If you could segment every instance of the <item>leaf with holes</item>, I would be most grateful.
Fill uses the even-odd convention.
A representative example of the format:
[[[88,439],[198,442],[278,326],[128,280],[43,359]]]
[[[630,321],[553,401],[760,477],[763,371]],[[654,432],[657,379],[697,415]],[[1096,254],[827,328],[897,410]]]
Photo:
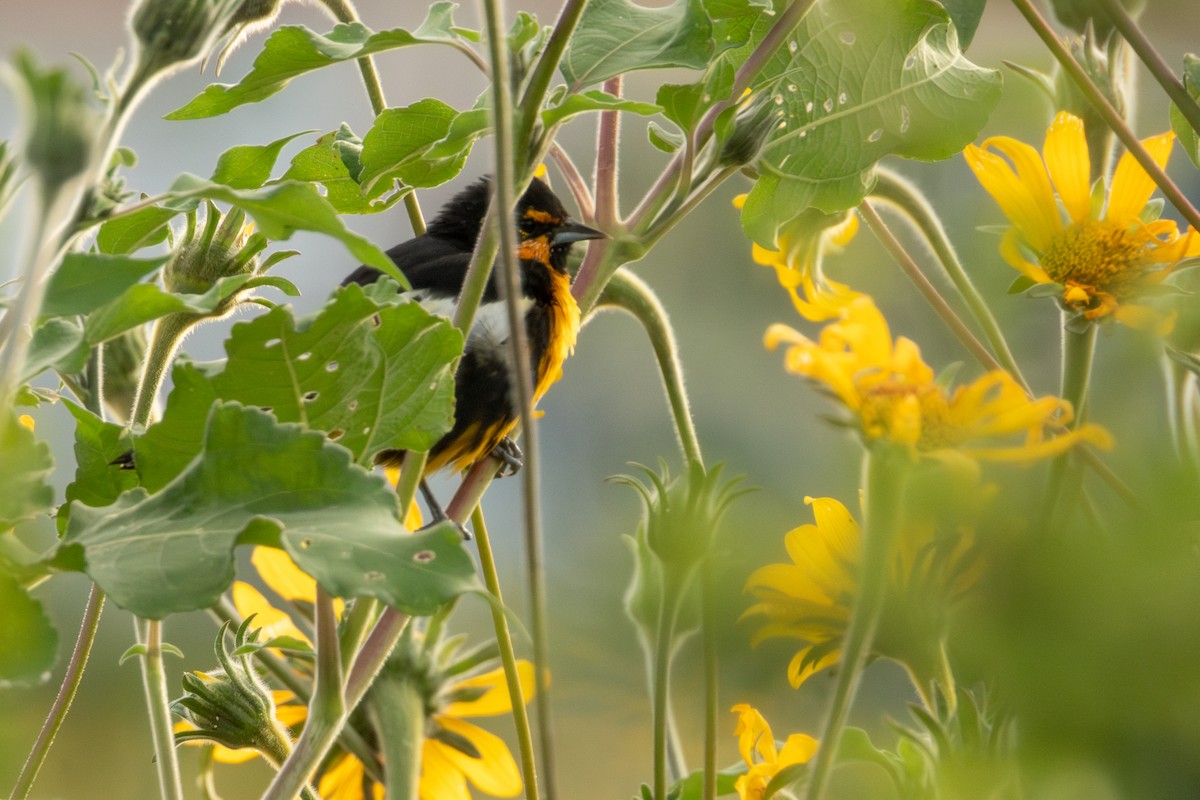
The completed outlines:
[[[704,69],[715,51],[711,21],[700,0],[678,0],[667,7],[647,8],[625,0],[606,0],[587,5],[560,65],[561,73],[573,92],[615,76],[636,70],[675,67]]]
[[[160,492],[152,495],[140,488],[123,494],[114,504],[98,509],[75,503],[58,562],[79,565],[122,607],[149,619],[212,606],[234,579],[234,548],[240,544],[282,546],[303,570],[334,596],[372,596],[406,613],[426,616],[454,597],[478,587],[473,564],[455,527],[447,524],[413,535],[398,520],[395,496],[383,478],[353,464],[347,451],[319,434],[276,421],[271,415],[234,403],[217,404],[209,415],[201,455]]]
[[[752,90],[774,92],[784,116],[756,166],[761,175],[742,210],[742,224],[748,235],[764,246],[773,247],[777,227],[812,205],[829,213],[855,206],[873,186],[875,164],[887,154],[922,160],[941,160],[957,153],[978,134],[1000,96],[1000,78],[997,72],[975,66],[960,53],[956,32],[943,6],[930,0],[820,0],[805,17],[785,47],[781,48],[756,76]],[[729,51],[728,58],[740,58],[740,51]]]
[[[418,44],[457,44],[461,38],[470,39],[470,32],[453,26],[452,11],[457,5],[447,1],[432,4],[424,23],[413,32],[402,29],[374,32],[360,23],[340,24],[324,36],[302,26],[282,26],[267,39],[250,72],[237,84],[212,84],[187,104],[165,116],[170,120],[198,119],[225,114],[239,106],[264,100],[282,89],[295,78],[308,72],[380,52]]]

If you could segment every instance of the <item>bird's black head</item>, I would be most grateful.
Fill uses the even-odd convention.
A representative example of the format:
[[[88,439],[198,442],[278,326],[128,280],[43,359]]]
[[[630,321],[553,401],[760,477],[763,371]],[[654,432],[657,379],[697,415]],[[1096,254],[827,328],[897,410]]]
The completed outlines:
[[[578,241],[605,237],[601,232],[570,220],[563,204],[544,181],[535,178],[518,201],[514,216],[519,238],[519,254],[522,259],[537,261],[564,273],[571,245]],[[428,226],[428,233],[437,237],[456,240],[472,248],[479,235],[490,199],[491,179],[484,177],[462,190],[445,206]]]

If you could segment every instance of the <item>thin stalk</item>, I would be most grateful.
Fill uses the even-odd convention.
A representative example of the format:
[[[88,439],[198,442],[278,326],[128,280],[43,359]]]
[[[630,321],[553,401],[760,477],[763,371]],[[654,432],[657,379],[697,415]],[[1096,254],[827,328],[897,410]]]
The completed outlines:
[[[1029,392],[1029,387],[1021,372],[1001,329],[990,308],[967,274],[938,215],[922,192],[899,174],[881,167],[877,172],[877,183],[871,197],[887,202],[899,211],[925,239],[962,297],[976,322],[981,328],[1000,364]]]
[[[719,698],[719,674],[718,637],[715,566],[711,554],[703,560],[700,568],[701,590],[701,614],[705,691],[704,743],[702,800],[715,800],[717,793],[717,718]]]
[[[23,766],[10,796],[12,800],[25,800],[69,711],[71,705],[78,691],[95,638],[104,604],[105,594],[96,584],[92,584],[75,645],[56,698],[33,746]]]
[[[340,650],[343,668],[348,668],[370,629],[378,614],[380,605],[374,598],[360,597],[355,600],[343,622],[340,640]]]
[[[862,560],[858,573],[857,594],[847,630],[834,693],[818,749],[810,769],[803,800],[817,800],[821,798],[833,766],[840,739],[871,648],[885,599],[889,559],[903,500],[907,454],[900,450],[883,446],[868,451],[865,458],[864,501],[866,511],[863,532]]]
[[[507,617],[503,610],[504,606],[500,583],[494,555],[482,510],[476,505],[471,517],[480,559],[481,569],[488,592],[495,598],[495,603],[490,604],[493,624],[503,666],[512,709],[522,767],[525,795],[528,800],[539,800],[539,791],[532,733],[524,695],[521,686],[515,653]]]
[[[619,201],[617,183],[617,174],[620,140],[620,113],[616,111],[603,111],[600,115],[597,137],[597,153],[595,163],[594,183],[596,194],[596,222],[601,228],[612,229],[619,223]],[[618,97],[622,94],[622,76],[617,76],[604,82],[603,91]]]
[[[155,323],[142,374],[135,395],[134,405],[130,419],[132,426],[143,427],[149,424],[158,394],[177,349],[185,335],[196,322],[197,315],[177,312],[161,318]]]
[[[354,705],[348,701],[343,683],[343,669],[337,633],[337,621],[331,596],[318,585],[316,600],[316,671],[313,692],[304,729],[294,748],[283,763],[264,795],[262,800],[291,800],[311,782],[314,772],[336,739]]]
[[[653,661],[652,694],[653,702],[653,754],[654,800],[666,800],[667,782],[667,759],[669,699],[669,683],[673,646],[673,625],[677,602],[676,597],[669,597],[664,591],[660,604]]]
[[[163,800],[183,800],[182,786],[173,735],[162,651],[162,622],[158,620],[146,620],[144,645],[146,651],[141,658],[144,688],[150,720],[160,787],[160,793]],[[139,621],[135,619],[135,628],[139,627]]]
[[[1165,197],[1194,228],[1200,229],[1200,213],[1186,198],[1176,185],[1156,163],[1121,116],[1074,58],[1046,21],[1038,12],[1029,0],[1011,0],[1085,96],[1138,162],[1162,191]]]
[[[525,517],[524,524],[528,588],[530,598],[539,746],[544,792],[550,800],[556,797],[555,754],[549,683],[549,653],[544,564],[544,541],[540,508],[538,432],[534,410],[534,377],[531,370],[529,345],[521,305],[521,279],[517,257],[516,231],[510,221],[515,204],[515,173],[524,171],[518,165],[516,147],[527,148],[531,131],[524,128],[525,121],[534,118],[542,102],[535,86],[541,78],[536,70],[531,88],[535,93],[521,116],[521,127],[513,132],[510,86],[502,0],[482,0],[487,26],[488,53],[492,71],[493,124],[495,140],[496,186],[493,207],[502,210],[497,216],[504,299],[508,313],[511,346],[509,363],[512,370],[516,404],[520,411],[526,463],[521,471]],[[546,62],[546,53],[542,54],[537,70]]]
[[[1086,417],[1086,403],[1098,325],[1092,324],[1082,333],[1071,332],[1064,327],[1062,343],[1061,385],[1060,396],[1072,404],[1074,416],[1067,426],[1070,430],[1076,429]],[[1066,524],[1072,504],[1063,502],[1067,487],[1078,482],[1067,452],[1056,457],[1052,462],[1039,517],[1051,531],[1061,522]]]
[[[367,705],[373,725],[377,733],[387,768],[385,774],[386,797],[392,800],[417,800],[426,722],[424,696],[410,676],[386,671],[373,685]]]
[[[988,370],[1003,369],[994,356],[979,341],[933,285],[879,216],[869,201],[865,200],[858,207],[860,213],[878,239],[937,314],[972,355]]]
[[[678,439],[685,458],[689,463],[702,463],[701,452],[691,413],[678,355],[678,347],[666,312],[651,288],[633,273],[625,269],[618,269],[609,282],[600,303],[622,309],[632,315],[643,327],[655,353]]]
[[[595,201],[586,182],[567,152],[554,141],[547,150],[547,155],[555,164],[566,180],[580,211],[581,218],[586,222],[593,222],[595,218]]]
[[[1127,41],[1139,58],[1172,101],[1184,116],[1193,130],[1200,133],[1200,107],[1150,40],[1117,0],[1100,0],[1100,5],[1123,38]]]

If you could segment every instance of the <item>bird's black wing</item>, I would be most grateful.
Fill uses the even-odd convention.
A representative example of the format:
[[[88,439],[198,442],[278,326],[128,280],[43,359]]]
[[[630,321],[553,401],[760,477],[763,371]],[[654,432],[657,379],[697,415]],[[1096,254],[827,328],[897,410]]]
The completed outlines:
[[[456,297],[460,292],[470,261],[471,253],[462,249],[458,243],[431,236],[421,236],[402,243],[388,250],[387,254],[409,281],[414,291],[421,290],[435,297]],[[378,270],[363,264],[351,273],[341,284],[357,283],[364,286],[372,284],[384,274]],[[483,302],[492,302],[498,299],[494,273],[483,298]]]

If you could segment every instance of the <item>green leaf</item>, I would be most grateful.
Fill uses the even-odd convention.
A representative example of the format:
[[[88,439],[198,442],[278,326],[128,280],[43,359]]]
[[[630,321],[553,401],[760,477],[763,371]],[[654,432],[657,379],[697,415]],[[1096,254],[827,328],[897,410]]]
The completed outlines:
[[[58,643],[58,635],[40,603],[28,594],[10,574],[0,570],[0,682],[9,683],[34,684],[46,682],[55,659]]]
[[[703,771],[697,770],[675,784],[669,789],[668,796],[674,800],[703,800]],[[717,772],[717,796],[723,796],[736,793],[736,780],[747,771],[743,765],[735,769]]]
[[[659,113],[662,109],[657,105],[624,99],[599,90],[591,90],[580,94],[570,94],[559,105],[542,111],[542,122],[548,128],[580,114],[592,111],[617,110],[647,116]]]
[[[282,422],[298,422],[308,428],[325,431],[363,464],[382,449],[429,449],[453,424],[453,366],[462,348],[462,336],[444,319],[433,317],[416,303],[388,305],[371,301],[357,284],[342,288],[322,311],[296,321],[287,307],[279,307],[251,321],[235,325],[225,346],[228,357],[222,368],[181,365],[173,373],[174,385],[162,420],[135,441],[136,462],[145,487],[153,492],[175,477],[200,450],[203,421],[217,399],[268,409]]]
[[[65,528],[70,508],[69,501],[76,500],[88,506],[99,507],[112,504],[120,495],[138,485],[137,474],[133,471],[115,466],[112,462],[130,449],[126,428],[104,421],[91,412],[68,400],[63,403],[76,421],[74,451],[76,459],[75,478],[65,491],[65,499],[69,502],[61,507],[57,522],[61,531]]]
[[[765,789],[762,796],[763,800],[769,800],[783,790],[788,788],[797,783],[808,770],[808,763],[794,763],[784,767],[774,774]]]
[[[705,89],[703,82],[688,85],[664,84],[659,87],[655,100],[662,108],[664,116],[685,131],[691,130],[699,120],[705,107],[702,103]]]
[[[236,190],[185,173],[176,180],[170,191],[177,198],[205,198],[225,202],[242,208],[253,218],[259,230],[272,240],[288,240],[296,230],[316,231],[340,240],[353,255],[363,263],[385,272],[406,285],[395,265],[379,248],[364,238],[348,230],[332,206],[311,184],[288,181],[252,190]]]
[[[216,310],[223,300],[241,289],[253,277],[248,274],[241,274],[218,279],[209,290],[202,295],[188,294],[172,294],[153,284],[144,283],[136,284],[128,289],[118,298],[92,312],[85,321],[84,332],[86,342],[93,346],[111,339],[133,328],[172,313],[190,313],[206,315]]]
[[[85,367],[88,356],[88,349],[83,330],[77,325],[70,321],[62,319],[51,319],[39,326],[35,331],[26,360],[22,381],[28,381],[45,371],[52,368],[70,374],[77,373]]]
[[[961,48],[965,51],[970,45],[977,30],[985,8],[987,0],[940,0],[948,13],[958,33],[958,37]]]
[[[413,34],[400,28],[375,33],[359,23],[339,24],[330,33],[322,35],[302,26],[282,26],[267,39],[250,72],[236,85],[212,84],[186,105],[166,115],[167,120],[183,120],[210,117],[226,113],[241,105],[264,100],[282,89],[295,78],[310,71],[392,49],[423,43],[453,44],[460,39],[459,31],[450,25],[454,3],[439,2],[432,5],[424,23]]]
[[[1171,126],[1185,152],[1196,166],[1200,166],[1200,133],[1193,129],[1190,124],[1173,102],[1170,107],[1170,118]],[[1195,100],[1200,101],[1200,56],[1190,53],[1184,55],[1183,83],[1189,94]]]
[[[222,184],[235,189],[256,189],[262,186],[269,178],[279,154],[283,147],[292,140],[311,131],[306,131],[281,138],[266,145],[240,145],[229,149],[220,156],[216,167],[210,180],[215,183]]]
[[[144,644],[135,644],[127,648],[120,657],[118,662],[118,666],[122,665],[127,661],[136,657],[145,656],[148,652],[148,647]]]
[[[53,470],[54,462],[49,446],[36,438],[33,432],[18,422],[18,416],[7,410],[0,420],[0,487],[0,530],[7,530],[19,522],[48,512],[54,500],[53,490],[46,480]]]
[[[635,70],[675,67],[704,69],[715,51],[712,26],[701,0],[678,0],[665,8],[646,8],[625,0],[607,0],[587,5],[559,67],[567,83],[574,91]]]
[[[685,140],[682,134],[664,129],[652,120],[648,125],[648,135],[650,143],[659,150],[668,153],[673,153],[683,146]]]
[[[61,265],[50,277],[42,310],[44,317],[84,315],[113,300],[167,261],[168,256],[146,259],[137,259],[121,255],[109,255],[101,253],[70,253],[65,256]]]
[[[371,130],[364,136],[361,155],[362,173],[358,178],[371,197],[386,188],[386,181],[397,179],[410,186],[427,188],[446,182],[458,174],[478,137],[487,130],[487,111],[475,109],[460,114],[452,107],[436,99],[428,98],[406,107],[388,109],[378,116]]]
[[[1007,294],[1020,294],[1034,287],[1036,283],[1033,279],[1023,274],[1019,274],[1013,281],[1007,289]]]
[[[754,80],[754,91],[770,91],[780,98],[784,121],[767,145],[757,167],[762,176],[752,190],[742,211],[742,225],[749,236],[764,246],[773,247],[777,227],[811,205],[830,213],[855,206],[873,186],[875,163],[888,154],[922,160],[944,159],[958,152],[977,135],[1000,96],[1000,74],[971,64],[960,52],[955,31],[944,8],[931,0],[822,0],[809,11],[786,47],[780,49]]]
[[[327,200],[337,213],[363,214],[380,212],[390,207],[404,195],[397,192],[385,200],[365,196],[357,178],[362,170],[360,158],[362,144],[344,124],[341,129],[319,137],[316,143],[297,153],[291,160],[291,165],[281,179],[320,183],[325,187]]]
[[[134,252],[139,249],[161,243],[167,238],[168,229],[167,224],[181,210],[155,206],[150,206],[132,214],[107,221],[100,226],[97,238],[97,246],[101,253],[113,255],[122,255]]]
[[[88,574],[122,607],[146,618],[161,619],[168,614],[205,608],[215,603],[234,578],[234,547],[241,543],[278,544],[329,593],[342,597],[372,596],[408,614],[428,615],[450,599],[477,587],[473,564],[454,525],[447,524],[413,535],[398,520],[395,496],[383,479],[351,463],[349,452],[319,434],[278,422],[264,412],[231,403],[215,406],[208,419],[203,454],[157,495],[137,488],[102,510],[75,504],[62,548],[82,550]]]

